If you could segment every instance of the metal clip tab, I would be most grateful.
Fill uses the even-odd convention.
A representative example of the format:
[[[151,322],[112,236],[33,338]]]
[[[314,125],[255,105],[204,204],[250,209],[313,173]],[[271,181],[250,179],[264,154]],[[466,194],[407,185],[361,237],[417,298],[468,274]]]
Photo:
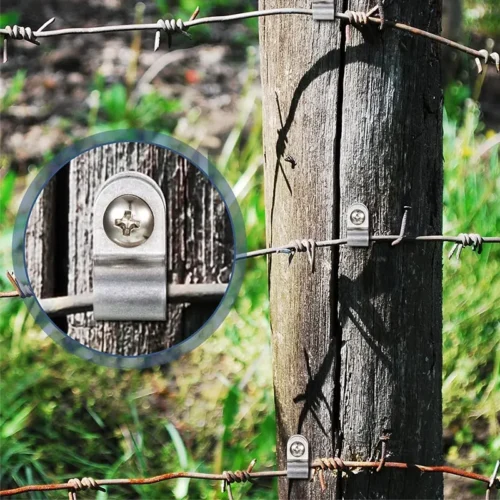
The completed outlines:
[[[347,214],[347,245],[351,247],[369,247],[370,243],[370,239],[369,212],[367,207],[364,204],[356,203],[349,207]]]
[[[292,435],[288,441],[287,446],[287,475],[288,479],[309,479],[310,475],[310,461],[309,444],[306,438],[301,435]]]
[[[97,196],[94,208],[93,235],[94,237],[93,272],[94,316],[97,320],[118,321],[165,321],[167,316],[166,227],[166,204],[164,196],[158,185],[146,175],[136,172],[125,172],[113,176],[102,187]]]
[[[313,19],[316,21],[335,21],[335,5],[334,0],[315,0],[312,5],[313,15]]]

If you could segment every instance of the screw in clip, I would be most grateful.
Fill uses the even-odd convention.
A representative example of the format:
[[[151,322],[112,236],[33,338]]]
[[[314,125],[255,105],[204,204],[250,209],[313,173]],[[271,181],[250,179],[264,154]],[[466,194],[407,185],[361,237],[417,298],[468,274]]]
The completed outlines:
[[[154,216],[149,206],[145,201],[138,197],[133,195],[122,195],[111,202],[105,211],[103,223],[106,234],[110,240],[122,247],[129,248],[140,246],[148,240],[152,233],[154,228]]]
[[[290,452],[294,457],[299,458],[303,456],[306,450],[305,446],[302,442],[298,441],[293,441],[290,445]]]
[[[356,225],[361,225],[365,222],[366,218],[365,214],[362,210],[356,209],[351,214],[350,218],[352,223]]]

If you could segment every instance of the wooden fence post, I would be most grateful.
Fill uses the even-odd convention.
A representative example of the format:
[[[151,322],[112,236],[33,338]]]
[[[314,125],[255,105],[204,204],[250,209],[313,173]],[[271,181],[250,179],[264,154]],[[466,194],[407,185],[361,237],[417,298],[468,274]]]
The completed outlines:
[[[442,234],[442,96],[438,47],[429,41],[393,30],[363,29],[363,33],[351,27],[348,34],[338,21],[317,23],[304,16],[281,16],[261,19],[260,31],[263,89],[265,174],[268,244],[276,247],[296,239],[331,239],[346,235],[345,216],[349,206],[359,201],[370,209],[372,234],[399,234],[404,205],[412,206],[408,227],[409,234]],[[318,249],[313,273],[305,255],[269,257],[269,281],[279,466],[286,467],[286,441],[291,434],[301,433],[309,440],[313,458],[338,455],[347,460],[378,458],[380,452],[379,437],[391,434],[388,446],[392,459],[433,465],[442,461],[441,384],[441,313],[442,253],[441,244],[401,244],[396,247],[380,243],[368,249],[336,248]],[[384,470],[376,474],[365,471],[338,479],[328,478],[329,487],[323,498],[442,498],[442,476]],[[440,26],[440,1],[401,0],[388,4],[386,16],[438,33]],[[280,499],[311,499],[319,496],[319,484],[280,479]],[[366,0],[336,1],[336,10],[368,11],[374,4]],[[260,8],[289,7],[285,0],[260,0]],[[310,0],[298,0],[293,7],[311,8]]]
[[[100,186],[111,176],[122,171],[136,170],[152,177],[162,189],[167,200],[168,284],[194,284],[227,283],[230,277],[233,256],[232,247],[233,236],[229,217],[222,199],[205,175],[183,158],[171,151],[148,144],[134,143],[116,143],[90,150],[74,160],[56,175],[37,202],[28,226],[27,241],[27,256],[28,272],[35,292],[41,298],[54,296],[54,289],[61,295],[78,295],[92,291],[92,223],[94,200]],[[168,304],[168,321],[164,323],[124,323],[94,322],[93,313],[82,313],[71,315],[60,325],[69,335],[85,345],[99,351],[114,354],[133,356],[157,352],[176,344],[196,331],[212,314],[216,305],[198,305]],[[37,242],[40,232],[51,236],[43,245]],[[55,251],[59,253],[60,259],[54,259]],[[54,237],[54,224],[59,229]]]

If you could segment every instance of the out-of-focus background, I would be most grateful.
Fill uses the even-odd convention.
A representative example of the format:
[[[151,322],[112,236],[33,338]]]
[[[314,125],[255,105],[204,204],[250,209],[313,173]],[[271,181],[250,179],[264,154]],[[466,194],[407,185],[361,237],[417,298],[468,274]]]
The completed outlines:
[[[265,259],[251,260],[236,307],[218,331],[201,347],[172,365],[147,371],[118,371],[92,365],[64,352],[37,327],[20,300],[0,301],[0,441],[0,477],[2,489],[30,483],[45,483],[85,476],[100,478],[146,476],[177,470],[208,472],[246,468],[251,459],[257,458],[259,470],[275,466],[275,435]],[[2,67],[0,102],[2,142],[0,171],[0,290],[11,289],[3,274],[12,268],[10,253],[13,221],[22,195],[40,167],[73,140],[99,131],[132,127],[167,132],[208,154],[231,184],[241,204],[250,249],[265,247],[261,130],[262,132],[257,21],[192,29],[193,41],[177,36],[169,53],[164,42],[158,54],[153,53],[153,33],[101,35],[44,39],[40,48],[18,41],[10,43],[10,61]],[[489,475],[500,450],[500,248],[491,245],[479,257],[466,249],[461,260],[444,263],[444,444],[447,463]],[[500,78],[491,67],[484,80],[478,76],[473,60],[459,53],[444,52],[446,83],[444,129],[445,185],[445,233],[477,232],[486,236],[500,233],[500,105]],[[2,0],[1,26],[17,24],[37,27],[54,15],[57,27],[84,26],[154,21],[171,15],[188,18],[197,5],[197,0],[149,0],[143,4],[131,0],[75,1]],[[493,48],[495,39],[500,40],[500,5],[497,0],[445,0],[444,34],[479,48]],[[220,485],[202,481],[179,480],[146,487],[113,487],[96,498],[216,498]],[[214,0],[201,5],[201,15],[234,13],[256,8],[256,1]],[[484,488],[446,478],[446,492],[450,498],[483,498]],[[254,498],[276,498],[273,480],[237,488]],[[57,494],[34,494],[29,498],[58,498]]]

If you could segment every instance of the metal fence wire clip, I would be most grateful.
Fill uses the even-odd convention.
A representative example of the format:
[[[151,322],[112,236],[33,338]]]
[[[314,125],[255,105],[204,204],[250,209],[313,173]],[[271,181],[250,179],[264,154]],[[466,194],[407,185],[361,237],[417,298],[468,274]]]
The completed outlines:
[[[306,438],[301,435],[294,435],[289,438],[287,445],[287,475],[288,479],[309,479],[310,475],[310,455],[309,444]]]
[[[315,0],[312,5],[313,15],[313,19],[316,21],[335,21],[335,5],[334,0]]]
[[[166,234],[166,204],[164,196],[158,185],[146,175],[135,172],[125,172],[113,176],[102,187],[97,196],[94,209],[93,231],[94,235],[93,275],[94,313],[95,320],[120,321],[165,321],[167,316],[167,283],[166,260],[167,251]]]
[[[368,208],[363,203],[355,203],[349,207],[347,214],[347,245],[350,247],[370,247],[370,220]]]

